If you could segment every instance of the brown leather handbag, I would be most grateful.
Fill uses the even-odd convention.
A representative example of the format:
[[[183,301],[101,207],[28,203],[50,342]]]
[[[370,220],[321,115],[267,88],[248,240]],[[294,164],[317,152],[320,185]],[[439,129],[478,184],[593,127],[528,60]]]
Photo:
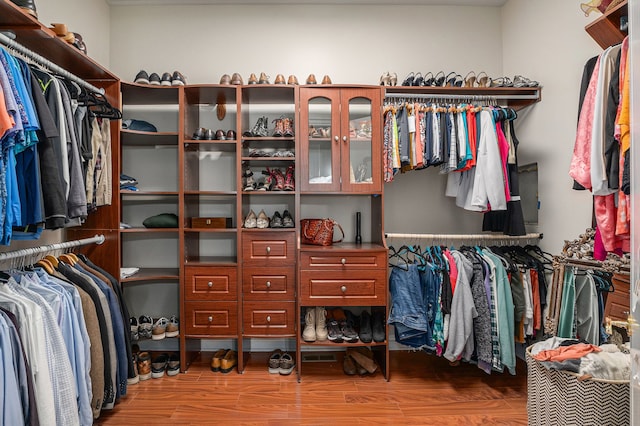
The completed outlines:
[[[308,244],[326,246],[341,242],[344,237],[344,232],[341,226],[335,220],[328,218],[324,219],[301,219],[301,242],[304,244]],[[334,231],[334,226],[337,226],[343,236],[337,240],[333,240]]]

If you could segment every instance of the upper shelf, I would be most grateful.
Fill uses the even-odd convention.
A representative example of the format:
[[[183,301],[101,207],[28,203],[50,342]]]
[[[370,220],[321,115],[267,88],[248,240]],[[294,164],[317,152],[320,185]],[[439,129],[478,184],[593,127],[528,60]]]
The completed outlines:
[[[521,88],[509,87],[434,87],[394,86],[385,87],[386,94],[406,95],[408,99],[414,96],[427,97],[430,95],[435,95],[440,98],[445,98],[484,97],[497,99],[501,105],[505,105],[518,110],[541,101],[541,87],[525,87]]]
[[[585,27],[585,30],[603,49],[613,45],[621,43],[628,33],[620,30],[620,20],[622,16],[628,16],[627,0],[625,0],[613,8]]]
[[[12,30],[16,36],[15,41],[27,48],[40,55],[84,80],[119,80],[119,78],[73,46],[56,36],[54,32],[32,16],[24,12],[12,2],[7,0],[0,0],[0,30]]]

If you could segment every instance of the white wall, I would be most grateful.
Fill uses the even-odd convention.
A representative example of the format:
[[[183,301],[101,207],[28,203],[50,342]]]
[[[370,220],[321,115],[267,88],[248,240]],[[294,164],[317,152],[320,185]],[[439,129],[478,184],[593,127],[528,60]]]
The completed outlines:
[[[577,110],[581,78],[585,61],[603,51],[583,28],[598,16],[594,14],[587,18],[581,11],[577,2],[546,0],[531,1],[525,0],[510,0],[502,9],[502,44],[505,75],[523,74],[542,83],[542,102],[532,108],[518,120],[519,125],[517,129],[520,142],[519,158],[522,163],[537,161],[539,165],[540,231],[544,233],[544,240],[540,243],[548,252],[557,253],[562,249],[563,240],[574,240],[591,225],[591,210],[592,198],[589,192],[572,190],[572,181],[568,174],[576,134]]]
[[[86,45],[90,57],[106,68],[110,69],[109,57],[110,9],[105,0],[71,0],[35,1],[39,21],[48,26],[53,23],[66,23],[69,31],[81,34]]]

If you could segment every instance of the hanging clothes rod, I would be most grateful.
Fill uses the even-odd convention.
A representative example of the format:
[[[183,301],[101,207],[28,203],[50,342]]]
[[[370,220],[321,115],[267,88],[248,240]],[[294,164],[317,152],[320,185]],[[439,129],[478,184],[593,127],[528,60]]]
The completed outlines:
[[[491,234],[416,234],[394,233],[388,233],[384,235],[387,238],[394,238],[412,240],[422,239],[433,240],[440,240],[444,241],[449,240],[463,241],[494,240],[510,241],[529,240],[538,240],[543,238],[543,233],[531,233],[520,236],[515,236]]]
[[[21,249],[2,253],[0,253],[0,261],[22,257],[35,255],[47,252],[66,249],[95,243],[99,245],[105,241],[104,235],[96,235],[96,236],[88,238],[53,244],[30,248]]]
[[[509,95],[507,94],[485,94],[487,95],[479,94],[423,94],[401,93],[387,93],[384,99],[446,99],[463,100],[467,99],[482,100],[488,99],[505,100],[531,100],[540,98],[537,94],[526,95],[520,94]]]
[[[89,83],[38,54],[23,46],[0,31],[0,44],[16,51],[56,74],[76,83],[88,90],[95,93],[104,94],[105,92],[104,88],[99,88]]]

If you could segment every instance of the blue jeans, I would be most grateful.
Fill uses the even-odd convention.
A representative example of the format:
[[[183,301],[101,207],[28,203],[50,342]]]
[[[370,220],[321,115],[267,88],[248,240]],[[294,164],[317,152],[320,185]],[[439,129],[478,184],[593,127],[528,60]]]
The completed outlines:
[[[425,305],[423,287],[417,265],[409,263],[407,271],[399,267],[394,267],[391,272],[389,280],[390,291],[392,299],[392,304],[388,324],[399,323],[405,326],[425,332],[427,331],[427,314]]]

